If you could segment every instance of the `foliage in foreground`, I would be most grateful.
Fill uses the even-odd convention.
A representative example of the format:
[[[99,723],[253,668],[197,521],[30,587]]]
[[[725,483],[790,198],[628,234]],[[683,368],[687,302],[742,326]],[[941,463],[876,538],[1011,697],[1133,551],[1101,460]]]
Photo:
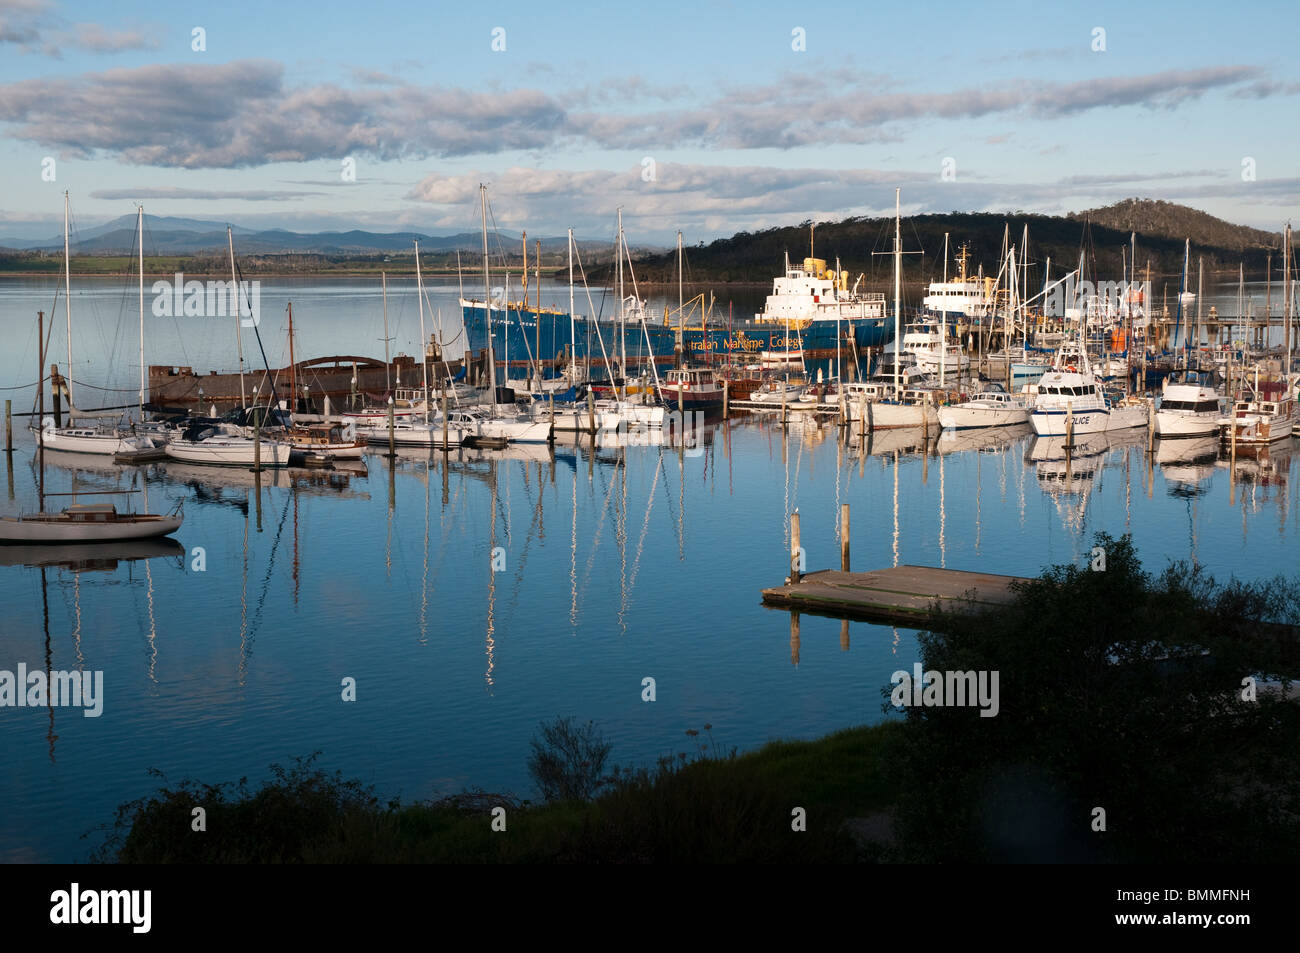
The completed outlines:
[[[911,859],[922,861],[1290,861],[1300,854],[1300,706],[1288,693],[1300,646],[1259,638],[1271,624],[1300,622],[1300,589],[1280,578],[1260,584],[1218,583],[1198,568],[1176,563],[1154,578],[1143,571],[1128,536],[1116,540],[1100,533],[1095,541],[1106,553],[1105,571],[1058,565],[1020,588],[1015,604],[990,614],[945,616],[920,638],[925,671],[999,671],[1000,714],[982,719],[972,707],[909,708],[899,747],[900,829]],[[1243,700],[1243,679],[1257,682],[1256,701]],[[1095,830],[1097,807],[1105,811],[1105,831]]]
[[[378,798],[369,787],[314,768],[314,757],[296,761],[291,768],[273,767],[271,777],[254,791],[246,782],[209,786],[187,781],[123,805],[94,858],[103,862],[145,863],[520,862],[820,862],[858,859],[862,854],[843,828],[844,819],[884,808],[895,798],[886,767],[890,745],[899,725],[849,729],[813,742],[774,742],[746,756],[714,750],[661,758],[653,768],[616,769],[600,779],[601,794],[590,800],[563,798],[538,806],[507,795],[475,791],[405,806]],[[200,804],[207,810],[206,832],[192,832],[192,808]],[[807,812],[807,831],[792,831],[792,810],[799,806]],[[492,831],[492,810],[506,808],[506,832]]]

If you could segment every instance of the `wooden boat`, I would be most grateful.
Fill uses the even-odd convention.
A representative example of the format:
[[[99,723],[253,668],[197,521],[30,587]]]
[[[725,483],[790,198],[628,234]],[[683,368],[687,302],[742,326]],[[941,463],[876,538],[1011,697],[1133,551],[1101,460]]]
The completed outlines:
[[[285,438],[292,451],[322,456],[329,459],[359,459],[366,452],[366,441],[356,438],[354,425],[334,422],[296,426],[289,430]],[[386,435],[386,427],[382,432]]]
[[[114,504],[73,504],[60,512],[0,517],[0,543],[44,543],[55,544],[122,541],[169,535],[179,529],[184,520],[179,507],[170,515],[118,513]]]

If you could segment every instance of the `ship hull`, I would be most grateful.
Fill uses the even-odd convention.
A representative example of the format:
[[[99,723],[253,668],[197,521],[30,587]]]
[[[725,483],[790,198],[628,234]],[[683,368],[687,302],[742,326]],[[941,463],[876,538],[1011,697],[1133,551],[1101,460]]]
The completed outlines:
[[[672,366],[676,360],[679,332],[684,363],[759,363],[762,354],[802,351],[805,366],[810,370],[821,368],[833,375],[837,359],[846,366],[854,360],[854,348],[864,363],[867,348],[880,348],[892,339],[892,327],[883,317],[839,321],[816,321],[799,331],[774,324],[751,322],[678,328],[660,324],[626,323],[621,344],[618,320],[592,320],[541,310],[525,309],[491,307],[492,345],[499,379],[503,379],[502,366],[525,371],[539,354],[545,376],[552,376],[566,364],[569,355],[580,364],[590,358],[594,377],[605,378],[605,355],[614,366],[625,353],[629,372],[648,369],[652,359],[658,367]],[[461,301],[467,351],[477,355],[489,346],[484,305]],[[865,373],[865,365],[859,368],[859,377]]]

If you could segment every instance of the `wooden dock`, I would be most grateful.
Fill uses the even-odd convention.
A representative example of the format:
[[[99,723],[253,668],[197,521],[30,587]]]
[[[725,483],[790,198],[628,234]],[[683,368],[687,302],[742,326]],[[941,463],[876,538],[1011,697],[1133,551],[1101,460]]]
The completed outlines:
[[[799,581],[761,591],[764,605],[806,613],[924,627],[932,620],[935,606],[949,612],[956,609],[977,611],[1006,605],[1014,600],[1013,583],[1030,581],[1025,577],[907,565],[862,573],[826,570],[802,575]]]

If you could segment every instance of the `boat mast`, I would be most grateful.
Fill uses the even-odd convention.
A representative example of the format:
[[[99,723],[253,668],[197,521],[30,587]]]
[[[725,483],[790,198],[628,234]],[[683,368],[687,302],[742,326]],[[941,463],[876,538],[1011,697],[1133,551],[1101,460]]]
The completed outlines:
[[[569,291],[569,307],[571,340],[569,348],[571,383],[576,384],[576,376],[573,371],[577,364],[576,355],[576,320],[574,314],[573,256],[573,231],[570,226],[567,233],[567,244]]]
[[[679,294],[679,317],[683,308],[683,265],[682,258],[683,254],[682,245],[682,232],[678,229],[677,236],[677,258]]]
[[[540,332],[541,322],[540,294],[541,290],[540,283],[540,240],[536,240],[534,261],[535,275],[535,305],[534,309],[535,327],[535,337],[536,347],[534,353],[537,377],[537,390],[539,394],[543,391],[543,375]],[[554,335],[554,327],[553,325],[552,338],[552,346]]]
[[[492,336],[490,302],[490,279],[486,219],[486,186],[480,183],[482,227],[483,259],[485,290],[485,308],[486,324],[488,332],[487,340],[492,416],[495,417],[497,412],[496,403],[495,364]]]
[[[386,389],[391,395],[391,372],[390,341],[387,315],[386,292],[386,273],[381,271],[381,278],[383,301],[383,310],[385,353],[386,379]]]
[[[39,504],[38,512],[45,513],[44,490],[44,478],[45,474],[44,459],[44,411],[45,407],[43,382],[45,370],[45,339],[43,327],[43,311],[38,311],[38,378],[37,382],[38,400],[38,421],[40,428],[37,433],[39,464],[38,492]]]
[[[894,383],[895,399],[900,396],[901,328],[901,189],[896,188],[896,223],[894,255],[895,259],[894,305],[895,345],[894,374]]]
[[[241,393],[241,409],[247,404],[244,374],[244,360],[242,350],[242,344],[240,312],[240,302],[241,296],[236,274],[233,246],[232,228],[228,225],[227,230],[229,255],[232,278],[231,286],[234,303],[233,311],[235,322]]]
[[[296,366],[294,352],[294,340],[292,306],[291,301],[287,303],[288,321],[288,330],[290,365],[290,391],[289,411],[292,416],[297,405]]]
[[[1284,296],[1285,330],[1284,336],[1285,352],[1285,374],[1289,385],[1292,357],[1292,316],[1291,312],[1292,300],[1290,271],[1291,251],[1291,227],[1289,221],[1285,227],[1283,256],[1284,260]]]
[[[139,342],[140,384],[139,403],[140,423],[144,422],[144,397],[146,385],[146,371],[144,361],[144,303],[143,280],[143,205],[138,207],[139,278]]]
[[[622,220],[622,206],[618,206],[618,217],[616,251],[618,262],[619,325],[620,365],[620,375],[625,383],[622,398],[626,399],[626,381],[627,375],[625,333],[625,313],[623,267],[623,256],[624,240]]]
[[[67,366],[64,378],[64,388],[68,396],[68,426],[73,426],[74,403],[71,388],[73,370],[72,363],[72,338],[70,300],[70,264],[69,241],[69,193],[65,189],[64,230],[65,274],[65,309],[67,324]]]
[[[424,303],[422,287],[422,280],[418,255],[418,238],[414,241],[415,249],[415,262],[417,281],[417,292],[419,312],[420,330],[421,363],[423,372],[424,408],[424,421],[427,427],[429,420],[429,402],[428,373],[424,313]]]

